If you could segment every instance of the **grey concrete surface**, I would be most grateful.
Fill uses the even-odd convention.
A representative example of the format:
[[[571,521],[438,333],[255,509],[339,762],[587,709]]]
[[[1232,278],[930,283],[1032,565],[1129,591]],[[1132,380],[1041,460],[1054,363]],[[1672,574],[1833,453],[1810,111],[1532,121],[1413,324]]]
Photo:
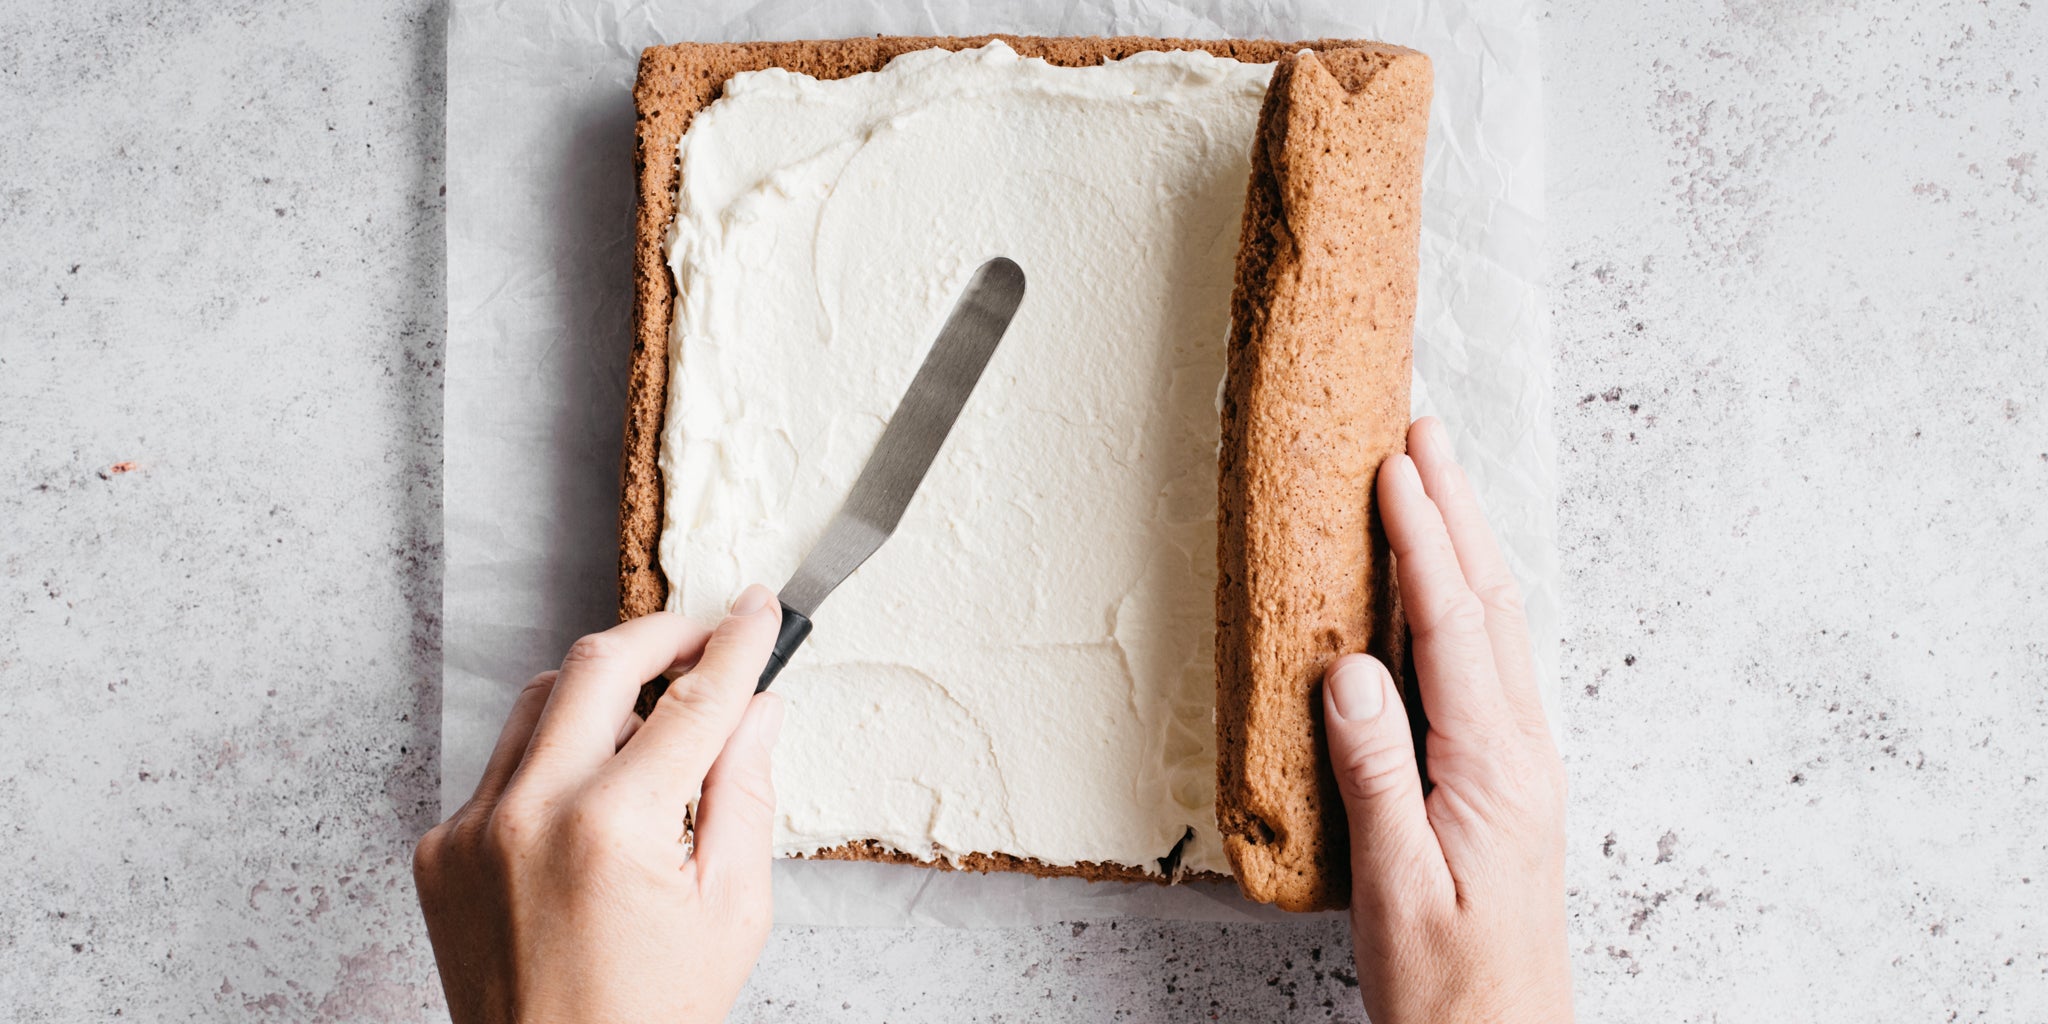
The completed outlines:
[[[1572,937],[1582,1017],[1591,1020],[2048,1020],[2048,600],[2048,164],[2048,14],[2032,3],[1555,1],[1544,14],[1567,640]],[[411,839],[433,816],[439,639],[442,22],[430,4],[83,3],[0,7],[0,691],[0,1019],[414,1020],[443,1014],[406,867]],[[1254,928],[1132,923],[990,933],[778,931],[734,1020],[1361,1020],[1343,932],[1318,923]]]

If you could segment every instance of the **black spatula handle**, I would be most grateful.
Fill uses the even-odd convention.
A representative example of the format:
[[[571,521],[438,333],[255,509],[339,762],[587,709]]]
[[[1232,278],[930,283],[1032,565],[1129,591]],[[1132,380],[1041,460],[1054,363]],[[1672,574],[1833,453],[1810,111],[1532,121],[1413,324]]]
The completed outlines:
[[[774,648],[759,679],[755,692],[759,693],[767,689],[811,631],[812,621],[786,604],[781,604],[781,624]]]

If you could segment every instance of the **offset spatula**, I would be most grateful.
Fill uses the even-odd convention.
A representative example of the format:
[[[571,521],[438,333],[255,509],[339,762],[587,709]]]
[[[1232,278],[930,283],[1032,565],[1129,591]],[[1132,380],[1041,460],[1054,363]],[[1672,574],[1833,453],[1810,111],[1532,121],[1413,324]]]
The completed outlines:
[[[1017,310],[1026,287],[1023,272],[1014,261],[999,256],[981,265],[969,282],[889,421],[842,507],[779,594],[782,618],[776,644],[755,690],[766,690],[813,628],[811,618],[823,600],[892,534]]]

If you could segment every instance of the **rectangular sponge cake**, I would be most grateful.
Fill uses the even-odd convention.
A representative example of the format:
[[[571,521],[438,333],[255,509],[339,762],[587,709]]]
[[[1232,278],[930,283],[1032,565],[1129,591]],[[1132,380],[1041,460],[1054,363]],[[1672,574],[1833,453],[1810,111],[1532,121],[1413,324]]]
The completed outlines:
[[[1348,893],[1344,820],[1322,749],[1319,687],[1322,668],[1338,654],[1365,649],[1401,666],[1404,642],[1386,547],[1372,505],[1371,483],[1380,461],[1400,450],[1407,418],[1422,150],[1430,88],[1426,57],[1377,42],[980,37],[894,37],[786,43],[681,44],[644,51],[636,84],[638,192],[634,330],[622,471],[620,581],[622,619],[662,609],[668,588],[657,561],[664,493],[657,460],[667,393],[675,287],[663,247],[677,203],[677,146],[695,113],[714,101],[733,74],[774,67],[827,80],[878,70],[898,55],[927,48],[966,49],[1001,38],[1021,55],[1065,66],[1087,66],[1145,51],[1197,49],[1247,62],[1277,64],[1256,137],[1232,303],[1219,484],[1218,689],[1218,820],[1237,879],[1248,897],[1298,910],[1342,906]],[[1008,855],[963,856],[960,867],[1106,879],[1157,879],[1137,866],[1087,863],[1062,868]],[[847,859],[910,860],[876,843],[856,843],[819,855]]]

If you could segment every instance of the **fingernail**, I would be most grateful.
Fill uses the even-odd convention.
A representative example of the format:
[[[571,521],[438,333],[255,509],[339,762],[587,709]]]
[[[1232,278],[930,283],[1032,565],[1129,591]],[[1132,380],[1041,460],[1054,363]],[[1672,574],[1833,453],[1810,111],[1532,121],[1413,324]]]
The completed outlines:
[[[730,614],[734,616],[748,616],[760,612],[768,607],[774,596],[763,586],[756,584],[750,586],[741,594],[732,607]]]
[[[1368,721],[1377,717],[1384,708],[1385,671],[1374,658],[1353,658],[1341,662],[1330,674],[1327,685],[1331,693],[1333,707],[1339,717],[1347,721]]]
[[[765,694],[762,698],[768,701],[768,705],[763,711],[763,720],[760,730],[760,741],[764,748],[773,750],[779,738],[784,719],[785,707],[783,700],[779,696],[772,694]]]

